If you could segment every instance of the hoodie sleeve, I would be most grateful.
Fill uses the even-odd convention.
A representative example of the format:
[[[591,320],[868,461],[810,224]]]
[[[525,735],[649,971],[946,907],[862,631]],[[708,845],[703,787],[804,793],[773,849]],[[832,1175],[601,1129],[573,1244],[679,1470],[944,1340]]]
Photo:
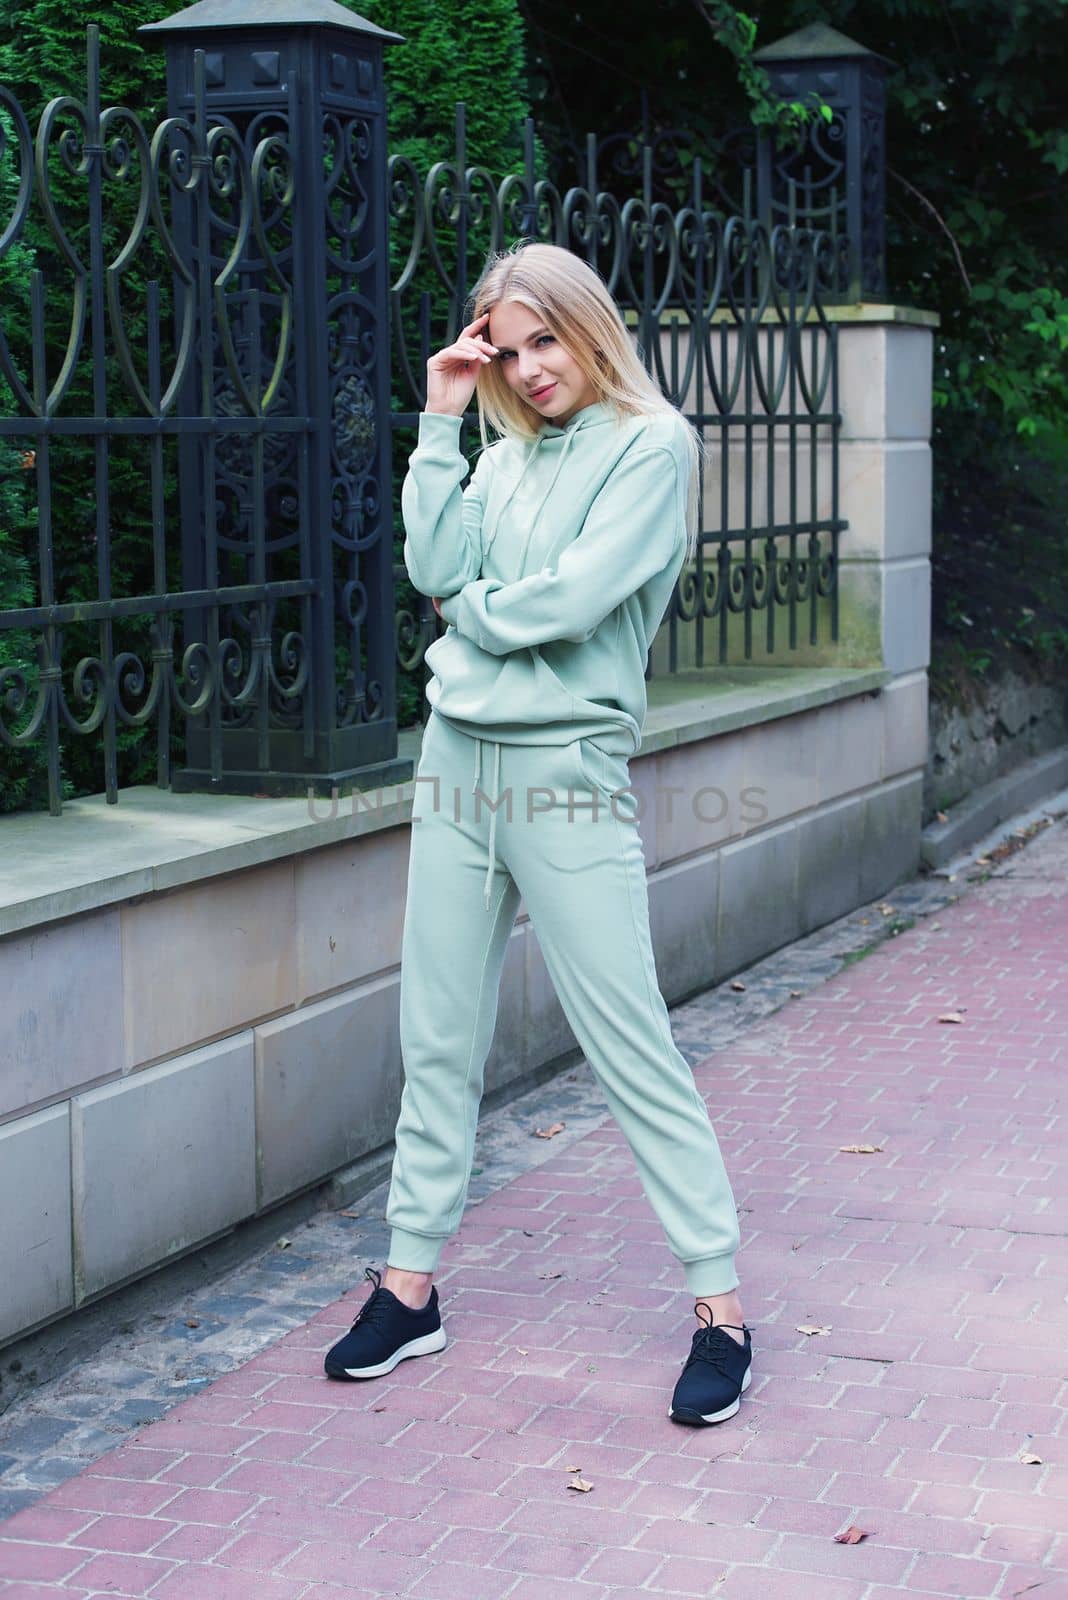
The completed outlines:
[[[680,556],[686,540],[684,472],[672,451],[660,445],[627,452],[592,503],[579,534],[562,552],[555,565],[511,583],[481,578],[469,582],[441,607],[444,618],[488,652],[500,654],[557,640],[582,642],[590,638],[604,617]]]
[[[466,490],[459,488],[470,466],[459,446],[461,418],[439,413],[420,412],[417,445],[409,458],[409,467],[401,489],[401,507],[406,536],[403,548],[405,566],[416,590],[430,596],[450,596],[480,574],[482,558],[481,536],[483,508],[479,480],[486,453],[481,454]]]

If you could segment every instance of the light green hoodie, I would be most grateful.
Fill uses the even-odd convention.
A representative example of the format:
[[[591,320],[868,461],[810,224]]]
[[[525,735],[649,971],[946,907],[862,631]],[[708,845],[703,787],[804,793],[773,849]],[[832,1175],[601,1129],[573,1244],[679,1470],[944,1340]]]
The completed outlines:
[[[468,466],[459,446],[460,418],[424,412],[402,491],[405,565],[416,589],[440,599],[448,631],[429,646],[425,657],[434,675],[426,689],[431,706],[464,732],[503,744],[562,744],[587,736],[611,754],[630,755],[639,748],[646,705],[645,669],[649,647],[663,617],[684,559],[690,459],[682,419],[670,414],[623,418],[604,402],[583,407],[564,427],[545,422],[532,443],[501,439],[481,452],[466,491],[459,488]]]

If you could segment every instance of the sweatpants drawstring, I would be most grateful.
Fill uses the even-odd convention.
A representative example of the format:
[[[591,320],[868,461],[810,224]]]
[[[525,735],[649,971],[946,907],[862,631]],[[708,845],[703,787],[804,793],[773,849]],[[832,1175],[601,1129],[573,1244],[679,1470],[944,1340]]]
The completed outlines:
[[[500,797],[500,778],[501,746],[499,741],[489,740],[494,749],[494,764],[492,786],[486,877],[484,887],[484,908],[489,911],[495,860],[495,845],[497,814]],[[481,776],[482,737],[475,736],[475,771],[472,791],[473,795],[479,787]]]

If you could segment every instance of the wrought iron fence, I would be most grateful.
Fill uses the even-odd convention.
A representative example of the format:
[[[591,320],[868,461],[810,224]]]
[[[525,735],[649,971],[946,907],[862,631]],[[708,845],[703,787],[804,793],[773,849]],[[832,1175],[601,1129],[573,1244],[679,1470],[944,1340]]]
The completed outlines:
[[[32,470],[39,604],[0,615],[0,629],[30,633],[37,661],[0,665],[0,738],[10,750],[45,742],[52,810],[59,810],[61,733],[99,739],[108,798],[116,791],[118,743],[122,729],[156,726],[157,782],[170,783],[172,725],[179,718],[201,724],[217,771],[223,722],[252,728],[265,767],[274,725],[300,726],[309,684],[309,601],[316,588],[307,565],[306,407],[293,335],[293,262],[285,247],[294,195],[290,152],[278,129],[259,125],[248,133],[206,114],[203,66],[198,77],[192,117],[169,117],[150,130],[127,108],[102,106],[98,34],[89,29],[87,97],[55,99],[46,107],[35,136],[18,101],[0,86],[0,158],[18,173],[14,207],[3,220],[0,259],[36,221],[42,260],[28,271],[28,327],[13,296],[0,309],[1,441],[18,441],[21,467]],[[82,537],[95,547],[97,594],[75,598],[62,593],[74,530],[55,526],[84,494],[89,474],[92,509],[81,508]],[[113,536],[128,518],[144,540],[138,593],[114,593]],[[182,582],[176,484],[195,480],[196,529],[186,529],[188,562],[200,581]],[[124,504],[114,498],[115,457],[125,450],[144,488]]]
[[[407,582],[389,484],[392,433],[394,494],[414,432],[428,353],[453,335],[485,253],[527,235],[581,252],[604,276],[658,381],[710,441],[698,560],[681,578],[666,621],[668,671],[816,640],[824,619],[837,637],[837,334],[824,309],[848,249],[831,196],[829,232],[815,231],[795,209],[770,229],[755,215],[748,184],[741,214],[728,216],[709,201],[700,160],[693,161],[683,205],[654,197],[652,146],[633,142],[640,182],[627,192],[606,187],[594,137],[572,182],[540,176],[534,125],[527,123],[523,169],[499,179],[467,161],[462,106],[450,157],[423,174],[397,156],[386,166],[381,33],[357,18],[344,28],[295,30],[292,55],[260,51],[205,51],[182,29],[168,40],[169,114],[155,128],[102,99],[97,32],[90,26],[86,96],[53,100],[33,134],[23,107],[0,89],[0,470],[33,482],[36,602],[0,611],[0,763],[33,747],[46,751],[51,810],[59,812],[64,741],[97,740],[108,799],[117,798],[119,748],[130,730],[153,728],[157,783],[285,792],[409,777],[410,763],[396,761],[397,684],[413,718],[422,707],[423,655],[437,621]],[[17,265],[32,226],[40,255]],[[387,222],[397,275],[387,282]],[[75,544],[81,589],[70,592]]]

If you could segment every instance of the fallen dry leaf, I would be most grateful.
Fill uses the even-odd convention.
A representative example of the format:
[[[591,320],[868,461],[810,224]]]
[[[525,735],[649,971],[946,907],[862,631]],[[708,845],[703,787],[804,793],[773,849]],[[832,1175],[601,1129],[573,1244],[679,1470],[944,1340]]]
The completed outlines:
[[[880,903],[877,908],[884,917],[890,916],[894,914],[895,908],[890,903]]]
[[[569,1473],[581,1473],[583,1467],[579,1466],[573,1465],[565,1468],[565,1471]]]
[[[746,990],[746,985],[741,980],[733,980],[730,985],[730,987],[733,991],[742,992]]]
[[[1043,1463],[1043,1458],[1035,1454],[1027,1452],[1021,1454],[1017,1459],[1023,1464],[1027,1464],[1034,1465]]]
[[[548,1129],[535,1128],[534,1132],[535,1136],[546,1139],[552,1138],[564,1130],[566,1124],[562,1121],[553,1123]]]
[[[964,1019],[962,1013],[958,1012],[948,1012],[939,1015],[938,1022],[942,1024],[962,1024]]]
[[[948,815],[943,811],[938,811],[936,814],[937,822],[944,823],[948,821]]]
[[[527,1349],[518,1347],[515,1347],[516,1353],[522,1356],[525,1356],[529,1353]]]
[[[846,1544],[857,1544],[870,1535],[868,1530],[864,1530],[855,1525],[850,1526],[834,1536],[835,1542]]]
[[[185,1324],[186,1328],[194,1329],[200,1327],[200,1320],[196,1318],[189,1319],[186,1319]]]
[[[587,1493],[591,1491],[594,1486],[592,1483],[580,1477],[574,1477],[569,1481],[568,1488],[582,1493]]]
[[[828,1335],[832,1330],[830,1325],[797,1325],[796,1331],[797,1331],[809,1336],[820,1335]]]
[[[361,1214],[351,1210],[342,1210],[337,1214],[346,1218],[355,1219],[359,1217]]]
[[[868,1154],[879,1153],[883,1150],[882,1146],[864,1143],[859,1143],[839,1147],[839,1150],[844,1153]]]
[[[794,990],[790,990],[789,994],[791,998],[797,998],[802,996],[802,991]]]
[[[558,1279],[564,1276],[563,1271],[553,1270],[538,1273],[538,1277],[542,1279]]]
[[[291,1240],[287,1237],[283,1236],[276,1241],[276,1247],[281,1250],[288,1249],[291,1245]]]

